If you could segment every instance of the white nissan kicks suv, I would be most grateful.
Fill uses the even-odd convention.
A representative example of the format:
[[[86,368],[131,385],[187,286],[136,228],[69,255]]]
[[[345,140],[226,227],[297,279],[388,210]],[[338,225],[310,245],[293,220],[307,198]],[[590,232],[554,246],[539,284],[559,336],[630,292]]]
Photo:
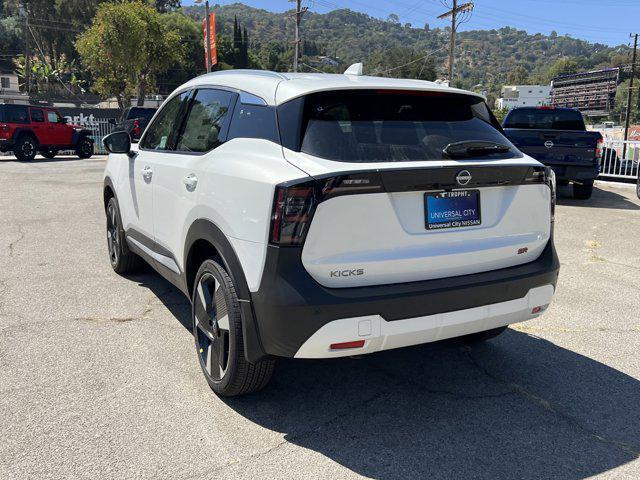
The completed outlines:
[[[276,357],[325,358],[357,355],[462,336],[479,341],[499,334],[510,324],[534,318],[545,310],[553,297],[559,266],[553,243],[555,185],[552,172],[511,145],[480,95],[429,82],[351,75],[295,74],[240,70],[201,75],[178,88],[163,104],[135,146],[126,132],[113,133],[103,140],[110,153],[103,180],[109,254],[114,271],[125,274],[143,259],[190,298],[196,351],[206,379],[217,394],[238,395],[261,389],[271,377]]]

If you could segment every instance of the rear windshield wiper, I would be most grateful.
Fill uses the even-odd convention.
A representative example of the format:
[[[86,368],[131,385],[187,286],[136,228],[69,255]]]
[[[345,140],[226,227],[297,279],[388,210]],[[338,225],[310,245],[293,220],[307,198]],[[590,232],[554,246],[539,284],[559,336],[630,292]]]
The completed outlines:
[[[477,156],[482,156],[505,153],[510,151],[510,146],[505,145],[489,141],[478,141],[472,140],[470,141],[462,141],[448,144],[442,151],[444,158],[449,158],[453,159],[460,158],[465,158]]]

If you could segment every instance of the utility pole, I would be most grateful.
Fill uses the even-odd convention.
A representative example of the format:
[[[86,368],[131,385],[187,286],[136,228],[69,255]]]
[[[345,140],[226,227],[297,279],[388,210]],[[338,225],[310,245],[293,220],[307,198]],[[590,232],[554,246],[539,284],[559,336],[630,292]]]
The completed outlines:
[[[211,48],[211,44],[210,33],[211,29],[210,20],[210,11],[209,0],[205,0],[205,23],[206,27],[205,38],[205,43],[206,51],[205,55],[207,65],[206,66],[207,73],[211,72],[212,67]],[[195,0],[194,3],[197,4],[201,4],[203,0]]]
[[[210,12],[209,1],[207,0],[205,2],[206,27],[207,32],[206,33],[207,62],[207,73],[211,72],[212,67],[211,48],[211,43],[210,34],[211,30],[210,19]]]
[[[450,37],[449,60],[449,82],[450,86],[453,86],[454,63],[454,56],[456,31],[459,24],[457,20],[459,14],[472,11],[474,6],[473,2],[468,2],[458,5],[457,0],[453,0],[452,9],[438,16],[437,19],[444,19],[451,16],[451,32]]]
[[[301,7],[301,0],[289,0],[296,2],[296,9],[295,14],[296,18],[295,35],[295,41],[294,39],[295,47],[293,65],[293,71],[298,72],[299,47],[300,47],[300,29],[301,21],[303,14],[309,9],[306,7]]]
[[[28,95],[30,92],[30,87],[31,79],[30,72],[31,68],[30,63],[30,35],[29,18],[28,11],[26,7],[25,7],[25,89]]]
[[[631,75],[627,98],[626,116],[625,123],[624,137],[623,150],[623,160],[626,155],[629,126],[630,125],[631,107],[633,89],[633,85],[635,73],[637,51],[638,37],[638,33],[635,33],[634,40],[634,46],[632,58],[631,71]]]

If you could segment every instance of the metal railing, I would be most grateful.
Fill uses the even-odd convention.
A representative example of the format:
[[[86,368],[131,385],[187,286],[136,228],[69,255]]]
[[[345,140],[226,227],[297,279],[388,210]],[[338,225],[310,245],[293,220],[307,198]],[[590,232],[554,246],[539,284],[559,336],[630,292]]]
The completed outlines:
[[[107,135],[112,132],[114,125],[110,123],[109,119],[99,118],[101,119],[95,119],[91,125],[85,125],[85,128],[92,131],[92,137],[94,140],[94,154],[105,154],[107,153],[103,146],[102,139]],[[74,155],[74,150],[66,150],[59,153],[62,155]]]
[[[637,178],[640,161],[640,141],[628,141],[613,139],[605,139],[603,143],[603,151],[600,163],[600,176],[617,178],[632,179]]]
[[[103,154],[107,153],[104,148],[102,140],[105,136],[112,132],[114,125],[109,123],[109,119],[97,119],[94,125],[90,127],[93,132],[93,137],[95,141],[94,146],[94,152],[99,154]]]

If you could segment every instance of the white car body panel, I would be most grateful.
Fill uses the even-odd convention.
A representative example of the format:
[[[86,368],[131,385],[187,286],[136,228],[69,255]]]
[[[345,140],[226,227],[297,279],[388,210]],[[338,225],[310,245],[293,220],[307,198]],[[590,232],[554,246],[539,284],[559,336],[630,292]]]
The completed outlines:
[[[462,310],[401,320],[387,321],[379,315],[373,315],[335,320],[323,326],[305,342],[295,354],[295,358],[332,358],[364,354],[442,340],[488,330],[536,318],[543,312],[552,300],[554,289],[551,284],[531,289],[524,298]],[[364,340],[364,346],[359,348],[339,349],[330,349],[331,344]],[[531,313],[534,307],[542,307],[538,313]]]
[[[547,205],[550,200],[550,191],[546,184],[480,188],[482,225],[429,231],[425,228],[424,192],[385,193],[345,196],[329,199],[318,206],[303,248],[302,261],[306,269],[316,281],[327,287],[339,288],[419,281],[470,274],[523,264],[537,259],[550,238],[550,211],[546,209],[529,209],[530,205]],[[342,270],[362,270],[362,274],[351,276],[336,276],[331,273]],[[348,232],[349,240],[345,239],[341,232]],[[526,253],[517,254],[523,248],[527,248]]]

